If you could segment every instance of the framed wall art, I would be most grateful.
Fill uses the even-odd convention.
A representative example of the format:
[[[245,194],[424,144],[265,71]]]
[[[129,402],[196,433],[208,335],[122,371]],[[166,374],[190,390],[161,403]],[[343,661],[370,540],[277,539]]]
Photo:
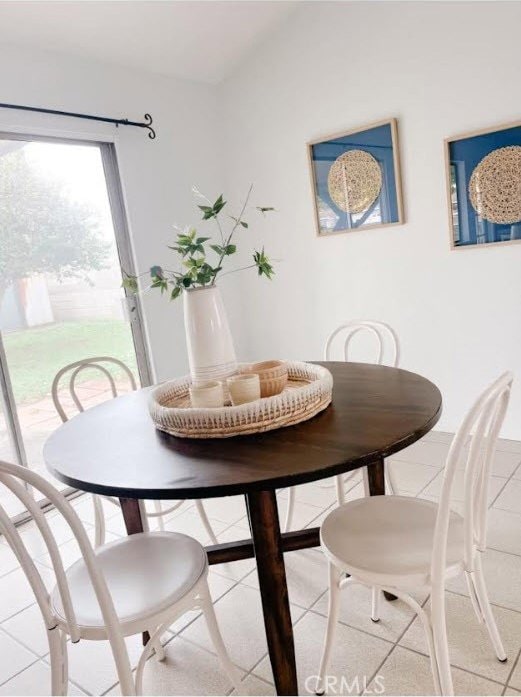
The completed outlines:
[[[445,144],[447,192],[449,212],[450,244],[453,249],[521,241],[521,122],[478,131],[446,139]]]
[[[402,202],[398,146],[397,123],[394,118],[372,124],[346,132],[326,137],[308,144],[308,149],[317,231],[320,236],[403,223],[403,206]]]

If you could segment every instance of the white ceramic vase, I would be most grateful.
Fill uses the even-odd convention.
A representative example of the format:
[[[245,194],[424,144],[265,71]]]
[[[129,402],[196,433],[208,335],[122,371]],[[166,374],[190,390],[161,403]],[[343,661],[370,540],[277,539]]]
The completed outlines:
[[[237,371],[237,362],[232,338],[223,302],[219,289],[214,285],[206,287],[187,289],[184,293],[184,317],[189,364],[192,382],[196,385],[212,380],[224,380]]]

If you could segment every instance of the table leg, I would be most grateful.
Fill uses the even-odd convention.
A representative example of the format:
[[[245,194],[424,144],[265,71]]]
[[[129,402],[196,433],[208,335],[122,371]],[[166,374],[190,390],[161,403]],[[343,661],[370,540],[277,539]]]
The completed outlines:
[[[370,496],[385,495],[385,467],[384,458],[379,459],[367,467],[367,473],[369,489]],[[384,591],[384,595],[387,600],[392,601],[398,599],[394,595]]]
[[[148,529],[147,522],[142,512],[143,508],[142,502],[136,499],[122,498],[119,499],[127,533],[129,535],[140,533]],[[147,644],[150,638],[149,632],[143,632],[142,638],[143,646]]]
[[[382,457],[367,467],[367,473],[369,490],[370,496],[385,495],[385,478],[384,469],[385,465]]]
[[[257,566],[267,642],[277,695],[297,695],[297,678],[293,634],[284,562],[282,550],[276,495],[274,491],[249,492],[247,496],[248,509]]]
[[[146,524],[143,518],[142,511],[142,502],[136,499],[122,498],[119,499],[126,530],[128,535],[144,532],[146,528]]]

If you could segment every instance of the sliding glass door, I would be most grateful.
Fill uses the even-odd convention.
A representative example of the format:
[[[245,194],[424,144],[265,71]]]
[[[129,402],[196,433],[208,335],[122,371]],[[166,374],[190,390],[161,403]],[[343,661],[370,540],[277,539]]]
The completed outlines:
[[[134,373],[137,383],[149,384],[150,379],[139,309],[134,298],[126,297],[121,285],[123,271],[132,272],[131,256],[114,149],[112,145],[15,138],[5,134],[0,140],[0,377],[2,400],[0,404],[0,456],[46,473],[42,458],[42,447],[49,434],[61,424],[51,397],[51,387],[54,376],[63,367],[77,360],[99,356],[111,356],[122,360]],[[100,374],[86,371],[79,376],[77,391],[85,407],[94,406],[108,397],[108,385]],[[121,390],[129,389],[121,374]],[[65,402],[73,407],[70,397],[64,394]],[[14,516],[24,512],[12,510]]]

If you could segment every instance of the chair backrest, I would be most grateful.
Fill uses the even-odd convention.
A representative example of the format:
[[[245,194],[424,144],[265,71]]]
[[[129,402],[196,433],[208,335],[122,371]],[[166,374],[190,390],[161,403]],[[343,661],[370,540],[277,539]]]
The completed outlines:
[[[131,672],[120,623],[108,588],[82,523],[71,505],[58,490],[41,476],[25,467],[0,461],[0,483],[9,489],[31,514],[44,542],[51,560],[66,621],[67,631],[74,643],[80,639],[80,631],[77,623],[69,586],[58,546],[44,514],[28,490],[27,485],[38,491],[52,503],[69,526],[82,554],[95,593],[99,604],[113,653],[128,663],[120,677],[125,683],[122,694],[134,694],[134,684],[131,677]],[[0,531],[5,537],[17,558],[34,593],[48,631],[57,630],[58,622],[51,606],[49,594],[33,560],[16,528],[4,508],[0,504]]]
[[[70,395],[76,407],[80,412],[84,411],[84,407],[79,398],[76,389],[76,384],[78,376],[84,371],[91,370],[95,370],[101,373],[107,380],[110,386],[111,392],[113,397],[118,396],[117,386],[114,377],[109,368],[110,367],[123,371],[128,379],[132,391],[136,389],[136,383],[133,374],[127,365],[120,360],[112,357],[102,356],[98,357],[88,358],[76,361],[62,368],[56,375],[53,381],[51,392],[54,405],[59,415],[63,422],[67,421],[68,417],[59,396],[60,387],[60,383],[62,379],[66,374],[70,373],[69,377],[68,388]]]
[[[475,550],[484,551],[486,547],[486,537],[489,485],[492,462],[499,433],[507,410],[513,378],[512,373],[506,372],[490,385],[478,398],[470,409],[453,439],[446,462],[434,536],[431,576],[433,583],[443,584],[446,561],[446,550],[449,525],[451,496],[454,479],[457,470],[464,466],[464,559],[466,571],[473,572],[474,566]]]
[[[377,347],[376,364],[384,364],[396,367],[399,361],[399,347],[397,337],[393,329],[384,323],[370,320],[355,320],[343,323],[332,332],[327,338],[324,350],[324,360],[332,360],[332,349],[334,341],[340,334],[344,334],[344,360],[349,361],[349,345],[354,336],[362,332],[368,333],[374,338]]]

